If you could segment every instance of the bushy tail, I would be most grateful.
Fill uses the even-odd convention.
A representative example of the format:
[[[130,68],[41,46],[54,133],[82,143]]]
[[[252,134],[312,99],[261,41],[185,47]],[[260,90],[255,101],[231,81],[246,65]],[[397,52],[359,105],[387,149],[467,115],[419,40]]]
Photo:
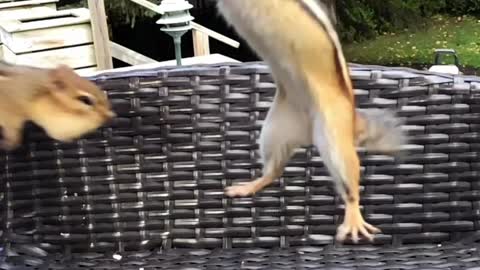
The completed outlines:
[[[390,154],[397,153],[401,150],[401,146],[408,142],[407,136],[401,127],[403,123],[391,110],[369,109],[357,109],[356,120],[356,137],[358,146],[366,148],[366,150],[386,153]]]

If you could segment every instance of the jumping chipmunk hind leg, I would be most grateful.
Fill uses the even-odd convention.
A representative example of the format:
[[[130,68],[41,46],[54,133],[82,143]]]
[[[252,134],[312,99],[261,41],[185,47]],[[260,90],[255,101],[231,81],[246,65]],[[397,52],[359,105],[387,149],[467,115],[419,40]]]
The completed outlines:
[[[285,99],[282,89],[278,89],[272,105],[267,115],[262,128],[259,140],[260,148],[259,150],[264,168],[263,169],[262,176],[252,181],[227,187],[225,190],[226,195],[233,197],[237,196],[241,197],[253,195],[267,186],[282,175],[285,166],[296,148],[311,142],[311,129],[305,115],[295,110]]]
[[[315,120],[313,130],[313,140],[320,153],[325,165],[333,178],[338,192],[345,203],[345,212],[344,221],[338,228],[336,237],[337,241],[343,242],[349,234],[355,244],[359,239],[359,235],[362,235],[373,242],[373,234],[380,232],[380,230],[364,221],[360,208],[360,196],[359,192],[360,170],[360,164],[357,152],[354,144],[353,121],[347,108],[349,106],[332,106],[332,110],[338,109],[338,111],[333,113],[340,114],[344,117],[325,117],[325,115],[319,115]],[[345,111],[340,109],[345,107]]]

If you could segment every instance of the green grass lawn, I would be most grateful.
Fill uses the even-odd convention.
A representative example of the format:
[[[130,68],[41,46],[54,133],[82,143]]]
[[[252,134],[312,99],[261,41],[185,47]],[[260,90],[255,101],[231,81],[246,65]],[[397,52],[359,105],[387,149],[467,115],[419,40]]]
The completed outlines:
[[[463,68],[468,67],[476,69],[480,69],[480,20],[469,16],[451,18],[453,17],[436,16],[430,20],[426,27],[414,32],[405,31],[397,33],[385,33],[373,40],[368,40],[363,42],[343,45],[344,51],[348,61],[358,63],[367,64],[411,66],[424,65],[429,66],[433,64],[434,54],[434,49],[447,48],[456,50],[459,57],[460,63]],[[453,63],[453,58],[446,59],[448,63]]]

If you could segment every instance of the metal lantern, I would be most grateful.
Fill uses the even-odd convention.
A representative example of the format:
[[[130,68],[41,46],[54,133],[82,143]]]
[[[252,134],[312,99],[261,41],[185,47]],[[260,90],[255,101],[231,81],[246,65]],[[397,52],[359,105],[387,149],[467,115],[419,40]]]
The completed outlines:
[[[193,7],[188,1],[182,0],[162,0],[159,8],[163,15],[156,23],[165,26],[160,29],[169,35],[173,38],[175,47],[175,55],[178,67],[181,65],[181,37],[192,28],[190,22],[195,18],[190,15],[189,10]]]

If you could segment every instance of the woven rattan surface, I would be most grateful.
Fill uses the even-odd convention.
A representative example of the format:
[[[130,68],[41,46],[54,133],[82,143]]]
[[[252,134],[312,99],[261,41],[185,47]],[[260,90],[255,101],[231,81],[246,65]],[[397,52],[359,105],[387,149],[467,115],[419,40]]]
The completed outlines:
[[[31,264],[41,269],[107,269],[111,268],[136,269],[251,269],[372,269],[480,269],[480,258],[476,234],[480,227],[480,158],[480,77],[432,74],[408,69],[350,65],[359,108],[394,108],[406,121],[404,126],[412,138],[401,158],[359,151],[362,158],[362,207],[367,221],[383,230],[373,245],[334,247],[333,236],[342,219],[343,206],[335,192],[317,151],[311,147],[299,149],[280,180],[251,198],[225,198],[222,188],[236,182],[248,181],[261,173],[256,141],[275,89],[268,69],[262,62],[135,71],[98,75],[92,79],[106,90],[118,116],[112,123],[80,140],[70,143],[59,143],[49,139],[36,127],[27,128],[24,147],[12,153],[0,155],[0,181],[2,255],[0,269]],[[113,259],[113,254],[122,255],[122,260]]]
[[[400,247],[374,247],[370,246],[358,247],[318,247],[280,248],[267,249],[263,248],[239,249],[176,249],[165,251],[150,251],[121,253],[85,253],[68,256],[61,254],[44,257],[27,257],[11,258],[8,264],[3,264],[4,269],[25,269],[25,262],[31,266],[26,269],[53,270],[82,269],[169,270],[237,270],[243,269],[250,270],[289,270],[293,269],[310,270],[316,269],[343,270],[353,269],[360,270],[369,270],[373,269],[384,270],[461,270],[478,270],[480,266],[479,246],[461,244],[431,245],[408,245]]]

